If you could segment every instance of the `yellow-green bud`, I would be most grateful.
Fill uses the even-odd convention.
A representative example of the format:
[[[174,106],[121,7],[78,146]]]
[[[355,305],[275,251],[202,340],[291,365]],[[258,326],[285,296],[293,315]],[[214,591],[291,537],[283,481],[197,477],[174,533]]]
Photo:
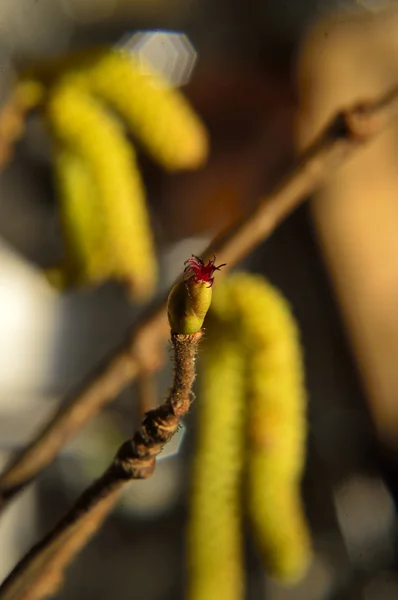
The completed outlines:
[[[224,265],[215,266],[215,257],[205,265],[202,259],[193,255],[192,257],[185,262],[186,266],[183,280],[173,286],[168,299],[168,317],[170,326],[173,333],[186,334],[191,334],[195,333],[201,329],[203,322],[211,303],[212,293],[212,287],[214,280],[213,273]]]

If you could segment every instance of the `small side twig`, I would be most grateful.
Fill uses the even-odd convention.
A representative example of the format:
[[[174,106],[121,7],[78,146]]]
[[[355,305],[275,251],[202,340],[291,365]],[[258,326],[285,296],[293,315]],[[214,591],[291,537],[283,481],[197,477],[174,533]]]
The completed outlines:
[[[116,502],[124,485],[132,479],[141,479],[149,477],[155,468],[156,457],[178,429],[179,421],[189,410],[192,400],[192,386],[196,375],[195,362],[198,345],[202,337],[202,331],[190,335],[172,334],[172,341],[174,352],[175,369],[173,385],[164,404],[146,414],[139,429],[131,440],[126,442],[121,446],[112,463],[105,473],[86,490],[67,514],[42,541],[35,545],[10,574],[0,588],[0,600],[38,600],[55,593],[62,581],[64,570],[71,560],[98,529],[108,512]]]
[[[39,103],[43,94],[42,87],[37,83],[28,81],[17,85],[10,97],[0,110],[0,171],[5,168],[12,156],[15,144],[21,137],[23,133],[26,118],[29,111]]]
[[[375,101],[359,104],[338,114],[325,128],[318,137],[297,161],[296,166],[282,180],[269,195],[261,198],[257,206],[247,215],[214,240],[202,255],[206,260],[215,254],[229,264],[226,270],[235,266],[272,233],[280,223],[305,199],[325,182],[348,157],[364,144],[380,133],[396,114],[398,106],[398,86]],[[131,335],[129,343],[118,348],[102,369],[93,372],[84,387],[80,388],[59,411],[32,443],[13,461],[0,478],[0,510],[25,485],[49,464],[67,441],[94,415],[135,379],[142,361],[155,356],[158,365],[159,357],[159,348],[169,332],[166,316],[166,298],[163,298],[154,310]],[[148,370],[154,367],[150,364]]]

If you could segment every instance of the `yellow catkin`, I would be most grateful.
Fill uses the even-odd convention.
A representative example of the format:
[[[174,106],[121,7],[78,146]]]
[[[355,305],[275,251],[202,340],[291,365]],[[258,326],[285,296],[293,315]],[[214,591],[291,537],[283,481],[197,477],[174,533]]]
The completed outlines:
[[[247,425],[248,437],[247,460],[247,495],[249,515],[256,539],[266,561],[271,575],[287,583],[296,581],[303,576],[311,560],[311,548],[310,537],[301,501],[300,483],[305,462],[306,432],[306,396],[303,373],[302,354],[297,326],[287,302],[278,291],[261,277],[237,272],[215,289],[215,296],[222,294],[225,302],[231,302],[236,311],[235,321],[239,331],[243,350],[247,357]]]
[[[88,210],[92,215],[91,227],[95,233],[88,231],[87,235],[101,239],[97,251],[102,254],[95,268],[95,280],[113,278],[127,283],[134,299],[144,299],[152,292],[156,277],[156,266],[151,231],[145,203],[142,185],[133,150],[125,137],[121,124],[95,99],[74,83],[73,78],[65,78],[51,89],[46,108],[46,114],[50,128],[57,140],[66,150],[70,150],[84,162],[95,186],[96,206],[94,211]],[[82,270],[87,275],[92,272],[92,266],[85,265]],[[81,170],[79,182],[83,187],[87,185],[87,181],[83,182]],[[102,237],[98,234],[101,228]]]
[[[156,161],[170,171],[195,168],[203,164],[208,153],[208,139],[206,131],[200,120],[182,94],[171,86],[147,64],[136,55],[110,49],[108,53],[101,55],[92,66],[81,71],[82,84],[106,101],[120,114],[130,128],[134,136],[141,142]]]
[[[243,587],[241,501],[241,480],[243,463],[244,375],[244,366],[239,346],[229,337],[219,331],[209,331],[209,338],[204,345],[202,371],[198,404],[199,431],[193,469],[193,481],[188,528],[188,600],[241,600],[244,596]]]
[[[112,276],[109,261],[109,249],[104,241],[104,227],[103,216],[98,210],[98,195],[95,182],[89,169],[83,158],[69,149],[59,148],[55,156],[55,171],[59,194],[60,218],[66,244],[66,254],[63,266],[64,285],[83,285],[87,282],[94,284]],[[51,269],[51,279],[55,274]],[[61,277],[62,271],[57,275]]]

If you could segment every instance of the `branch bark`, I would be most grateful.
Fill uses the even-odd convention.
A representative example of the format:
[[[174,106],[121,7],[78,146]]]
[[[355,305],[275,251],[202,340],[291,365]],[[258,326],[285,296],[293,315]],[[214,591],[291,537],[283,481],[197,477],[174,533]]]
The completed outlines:
[[[6,103],[2,106],[0,114],[0,171],[4,168],[12,157],[15,144],[22,136],[25,126],[27,114],[40,103],[43,92],[40,84],[28,81],[24,83],[17,84],[13,93]]]
[[[363,102],[337,114],[310,146],[298,159],[296,165],[283,179],[270,194],[262,198],[251,212],[214,240],[202,255],[205,260],[216,254],[222,262],[227,262],[227,266],[221,274],[234,267],[271,234],[279,224],[305,199],[325,182],[346,159],[385,128],[398,109],[398,86],[373,102]],[[81,389],[77,390],[37,437],[10,465],[0,477],[0,510],[22,488],[50,463],[65,443],[95,414],[136,378],[139,370],[144,364],[146,371],[155,370],[162,362],[161,346],[169,332],[166,315],[166,297],[164,297],[140,326],[131,333],[129,341],[117,349],[108,361],[98,370],[94,372]]]
[[[154,471],[156,458],[164,446],[176,433],[181,418],[188,412],[193,398],[192,387],[196,374],[195,363],[198,346],[202,336],[202,331],[190,335],[172,334],[175,368],[173,385],[164,404],[146,413],[140,428],[135,434],[132,440],[125,442],[119,449],[112,463],[105,473],[86,490],[67,514],[42,541],[35,545],[14,569],[0,588],[0,600],[39,600],[55,593],[62,582],[64,570],[72,559],[99,528],[105,517],[117,501],[124,485],[133,479],[141,479],[149,477]]]

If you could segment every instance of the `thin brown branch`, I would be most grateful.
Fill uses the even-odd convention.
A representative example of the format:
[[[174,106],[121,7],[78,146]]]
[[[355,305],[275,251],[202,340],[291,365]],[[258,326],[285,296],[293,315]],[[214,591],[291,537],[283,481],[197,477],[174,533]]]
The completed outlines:
[[[384,129],[396,113],[398,106],[398,89],[397,87],[375,101],[358,105],[337,115],[325,128],[319,136],[299,159],[292,170],[268,196],[263,197],[251,212],[214,240],[203,253],[204,259],[211,258],[214,252],[222,262],[227,262],[229,269],[235,266],[272,233],[278,225],[305,199],[325,182],[350,155]],[[52,461],[62,446],[98,411],[134,380],[140,365],[145,364],[148,371],[161,363],[161,346],[168,334],[168,326],[166,316],[166,299],[164,297],[153,311],[131,335],[129,343],[117,349],[111,358],[100,371],[94,372],[84,386],[76,392],[32,443],[17,457],[0,478],[0,508]]]
[[[29,111],[39,103],[43,93],[42,87],[37,83],[28,81],[24,83],[17,84],[13,92],[8,100],[0,109],[0,171],[5,167],[11,158],[15,144],[21,137],[23,133],[26,117]]]
[[[172,334],[175,368],[173,385],[164,404],[146,414],[139,429],[132,439],[122,445],[107,471],[84,492],[73,507],[45,538],[32,548],[11,573],[0,588],[0,600],[39,600],[55,593],[62,582],[64,570],[73,558],[98,529],[106,516],[118,499],[123,486],[132,479],[140,479],[150,477],[155,467],[156,457],[178,429],[180,419],[188,412],[192,401],[192,386],[196,375],[195,364],[198,345],[202,337],[202,331],[189,335]]]

